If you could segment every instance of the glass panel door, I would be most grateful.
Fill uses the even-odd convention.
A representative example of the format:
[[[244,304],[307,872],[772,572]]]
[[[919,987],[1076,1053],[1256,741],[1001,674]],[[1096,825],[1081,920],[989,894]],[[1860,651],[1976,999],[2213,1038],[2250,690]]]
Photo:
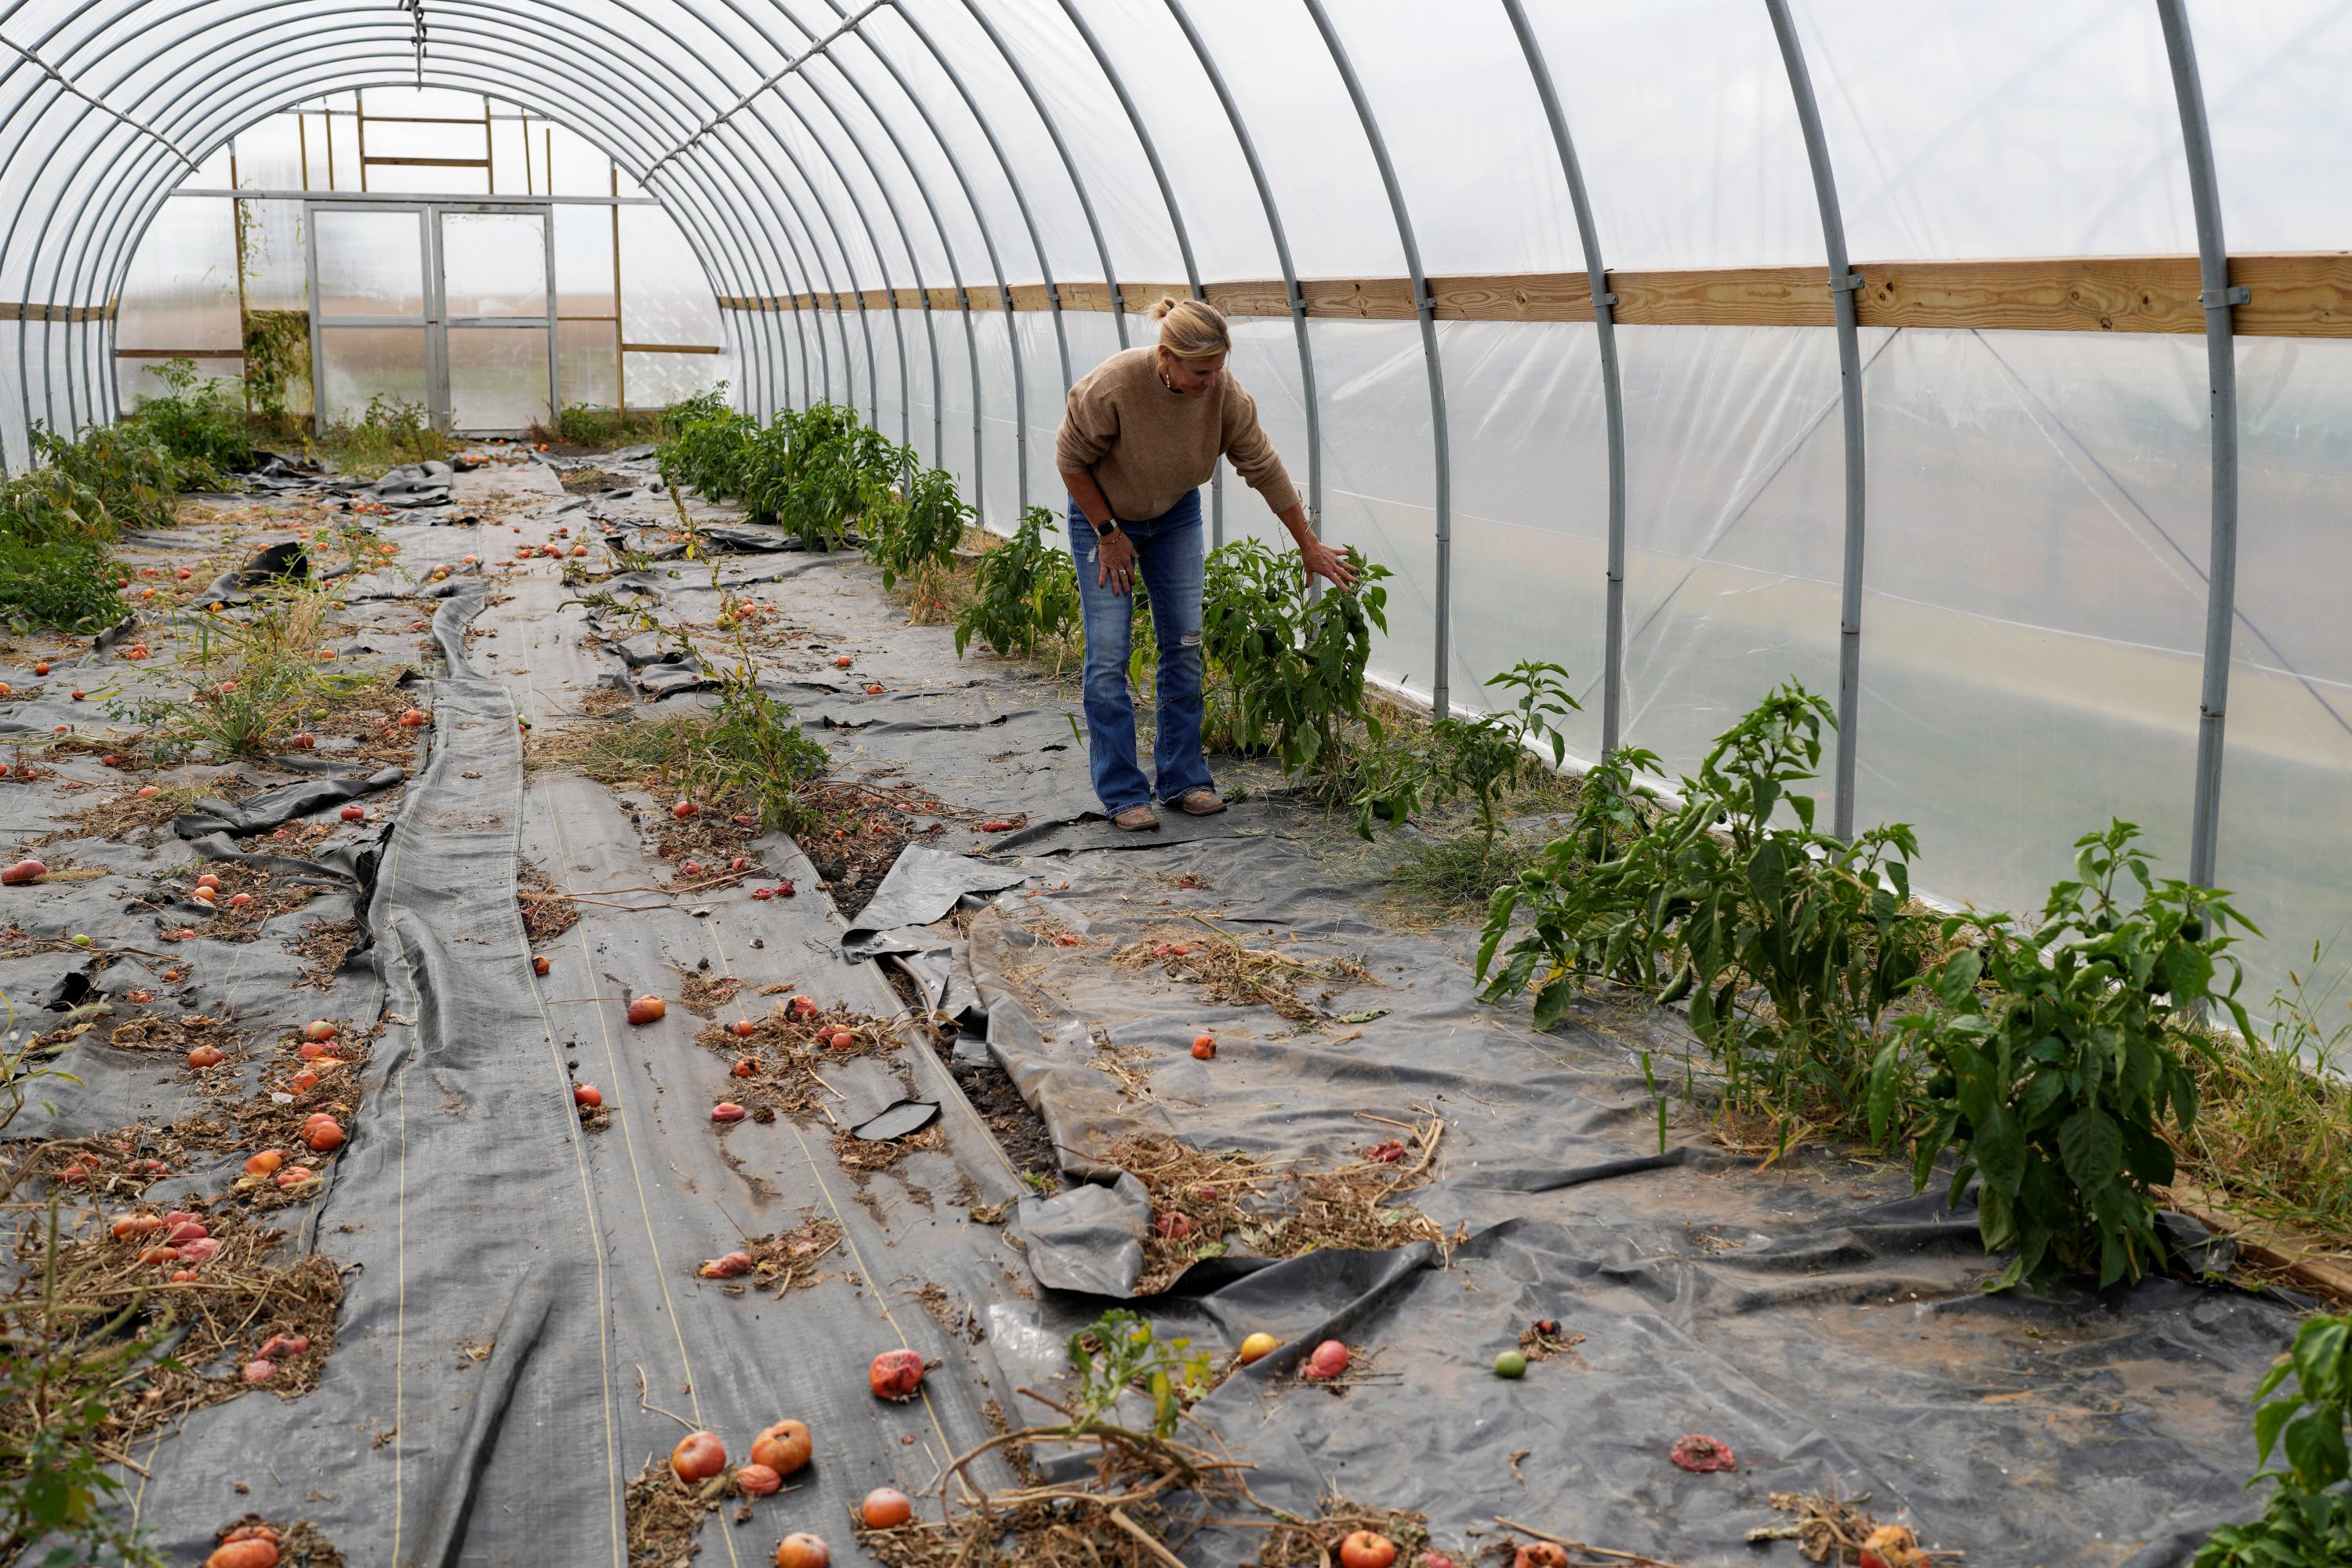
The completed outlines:
[[[444,335],[444,405],[449,428],[465,433],[521,434],[536,422],[553,423],[557,376],[552,256],[548,215],[544,208],[436,208],[440,313]]]
[[[412,205],[313,204],[306,209],[318,417],[322,426],[363,420],[378,400],[420,405],[436,427],[458,434],[521,435],[538,422],[551,423],[560,399],[559,349],[551,224],[546,207],[422,202]]]
[[[435,355],[427,287],[425,210],[422,207],[313,205],[307,212],[317,419],[321,426],[363,420],[372,403],[399,401],[434,410]]]

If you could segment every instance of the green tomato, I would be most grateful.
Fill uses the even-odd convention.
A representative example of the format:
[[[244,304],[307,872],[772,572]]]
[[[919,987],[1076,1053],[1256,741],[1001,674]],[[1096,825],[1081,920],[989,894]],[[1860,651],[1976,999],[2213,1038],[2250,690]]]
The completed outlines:
[[[78,947],[88,948],[93,945],[94,939],[87,934],[75,934],[69,938],[72,944]]]
[[[1508,1379],[1517,1379],[1524,1375],[1528,1364],[1525,1355],[1515,1350],[1502,1352],[1494,1361],[1494,1370],[1496,1375]]]

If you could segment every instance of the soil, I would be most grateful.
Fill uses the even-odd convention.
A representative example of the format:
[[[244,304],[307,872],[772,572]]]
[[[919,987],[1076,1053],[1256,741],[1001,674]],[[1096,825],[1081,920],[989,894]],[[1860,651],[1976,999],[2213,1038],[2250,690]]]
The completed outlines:
[[[1058,1185],[1059,1164],[1055,1145],[1043,1118],[1023,1099],[1010,1076],[992,1058],[977,1063],[954,1060],[951,1040],[935,1047],[956,1084],[993,1135],[1008,1160],[1024,1176]]]
[[[816,817],[820,826],[801,837],[802,847],[820,873],[837,908],[849,916],[860,912],[908,843],[916,839],[945,832],[947,822],[977,823],[981,814],[950,805],[913,785],[884,784],[869,780],[857,783],[823,782],[802,788],[798,798]]]

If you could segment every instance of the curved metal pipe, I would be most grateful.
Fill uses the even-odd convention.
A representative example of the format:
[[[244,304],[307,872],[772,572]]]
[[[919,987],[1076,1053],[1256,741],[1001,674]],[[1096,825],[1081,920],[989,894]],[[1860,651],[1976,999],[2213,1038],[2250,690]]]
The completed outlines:
[[[1016,511],[1027,503],[1027,458],[1024,363],[1012,296],[987,219],[965,168],[921,97],[917,94],[896,62],[862,31],[853,35],[892,78],[932,134],[971,210],[990,263],[1005,319],[1013,374],[1015,415],[1013,425],[1016,453]],[[973,356],[975,495],[984,508],[985,497],[981,483],[983,410],[980,384],[980,370],[975,348]],[[845,0],[824,0],[837,14],[846,16]],[[827,56],[836,69],[845,69],[841,59]]]
[[[1052,318],[1066,397],[1071,383],[1068,346],[1054,264],[1045,251],[1024,185],[993,126],[947,52],[940,47],[909,7],[901,5],[893,11],[927,48],[964,102],[1000,165],[1036,257]],[[1016,441],[1023,443],[1022,502],[1026,505],[1025,446],[1028,414],[1024,399],[1017,399],[1020,405],[1015,425]],[[1017,331],[1008,293],[1008,331]]]
[[[1191,239],[1164,165],[1144,120],[1109,56],[1072,0],[1060,0],[1061,6],[1104,74],[1125,114],[1146,158],[1169,216],[1192,297],[1204,299]],[[1122,348],[1129,346],[1126,303],[1116,277],[1111,281],[1113,305]]]
[[[204,29],[198,28],[184,32],[180,37],[166,38],[118,75],[117,81],[123,79],[145,67],[168,50],[187,39],[200,36]],[[85,47],[104,38],[107,30],[119,17],[103,23],[79,40],[67,51],[66,59],[70,64],[72,55]],[[121,45],[131,40],[127,38],[118,38],[104,44],[91,62],[92,68],[114,53]],[[82,202],[75,207],[75,217],[69,221],[69,229],[79,225],[81,213],[86,209],[90,187],[84,186]],[[141,93],[139,101],[142,104],[161,87],[171,79],[167,76]],[[76,378],[74,367],[69,359],[67,368],[69,397],[72,395]],[[69,124],[61,132],[59,142],[71,135],[79,123],[79,115],[75,123]],[[52,204],[48,217],[45,222],[45,239],[47,224],[54,221],[58,214],[58,204]],[[82,279],[82,268],[78,264],[75,271],[77,292],[80,289]],[[81,163],[86,163],[89,157],[104,145],[103,138],[87,153]],[[184,92],[180,98],[172,100],[174,106],[184,105],[187,95]],[[132,35],[142,38],[153,38],[152,30]],[[28,266],[35,264],[33,258],[37,257],[39,247],[37,244],[28,259]],[[28,273],[26,293],[32,293],[31,279]],[[242,20],[247,14],[226,19],[232,22]],[[130,16],[136,7],[126,7],[123,16]],[[49,395],[49,402],[54,405],[54,392]],[[115,167],[121,162],[118,158],[109,168]],[[142,221],[137,226],[142,232],[145,226]],[[709,249],[709,242],[706,238],[703,248]],[[248,51],[248,55],[257,54],[263,51]],[[110,220],[110,230],[117,226]],[[689,221],[697,215],[689,212]],[[47,341],[45,335],[45,353]],[[45,380],[47,367],[45,363]],[[21,140],[17,145],[21,151]],[[83,238],[88,239],[86,231]],[[250,31],[245,36],[250,37]],[[625,121],[628,117],[625,114]]]
[[[562,34],[579,43],[583,48],[593,49],[594,46],[583,36],[558,22],[552,22],[503,6],[490,4],[486,0],[464,0],[457,7],[464,13],[492,13],[512,16],[527,24],[536,24]],[[650,51],[643,49],[627,37],[602,25],[591,22],[587,25],[606,35],[617,45],[624,48],[636,48],[649,66],[668,72],[687,93],[694,94],[699,91],[680,74]],[[674,186],[676,193],[687,197],[685,208],[690,228],[698,227],[709,221],[705,215],[704,200],[716,201],[706,185],[698,194]],[[774,204],[763,192],[761,198],[768,205],[785,237],[787,245],[793,245],[790,228],[782,213],[776,210]],[[753,159],[772,176],[778,175],[774,166],[754,145],[746,142],[749,159]],[[511,101],[520,101],[504,80],[493,79],[488,85],[494,96],[501,96]],[[740,152],[730,146],[725,149],[728,159],[742,166],[745,174],[750,173],[745,152]],[[719,247],[715,245],[709,235],[704,235],[698,247],[703,251],[723,254]],[[624,113],[620,117],[625,123],[644,124],[633,116]],[[788,188],[782,193],[787,203],[798,206]],[[569,121],[578,114],[576,108],[572,112],[553,117]],[[698,186],[702,184],[700,173],[697,172],[693,176]],[[761,367],[754,361],[750,367],[758,374]],[[452,27],[453,31],[474,33],[474,29]],[[615,157],[615,162],[625,164],[629,160]],[[503,52],[494,48],[486,52],[497,54]],[[604,100],[608,105],[614,101],[606,97]],[[782,181],[778,176],[777,183],[781,184]],[[704,101],[709,101],[706,95]],[[573,80],[581,79],[574,76]],[[605,97],[598,92],[600,98]],[[609,156],[612,151],[607,149]]]
[[[900,158],[938,235],[964,321],[969,356],[973,368],[975,412],[975,492],[979,489],[980,448],[977,409],[979,405],[976,336],[970,319],[969,303],[952,247],[929,187],[896,130],[856,77],[828,54],[824,59],[865,105]],[[943,438],[943,391],[936,331],[928,289],[921,284],[920,266],[902,221],[899,232],[919,289],[923,290],[926,328],[930,348],[931,397],[934,406],[934,466],[945,468]],[[816,96],[867,165],[897,221],[897,207],[861,140],[812,70],[794,78]],[[815,34],[795,19],[795,24],[814,38]]]
[[[1609,478],[1601,756],[1604,761],[1618,749],[1622,739],[1624,569],[1626,540],[1626,468],[1622,379],[1614,333],[1613,309],[1617,298],[1610,289],[1591,206],[1565,117],[1544,56],[1519,0],[1501,0],[1535,82],[1568,186],[1588,274],[1602,384]]]
[[[1319,0],[1303,0],[1324,40],[1368,138],[1399,232],[1420,321],[1433,424],[1435,514],[1434,639],[1436,666],[1432,683],[1432,711],[1440,718],[1450,714],[1452,511],[1450,488],[1450,445],[1442,362],[1435,334],[1434,309],[1408,211],[1379,124],[1343,46]]]
[[[1205,42],[1178,0],[1166,0],[1169,9],[1192,47],[1220,100],[1247,164],[1265,215],[1283,275],[1300,361],[1304,412],[1307,428],[1310,527],[1320,536],[1321,468],[1318,399],[1304,299],[1276,199],[1239,107]],[[1214,542],[1223,542],[1221,473]],[[1192,268],[1192,257],[1186,246],[1187,268]],[[1199,287],[1196,274],[1192,279],[1197,295]]]
[[[2217,174],[2194,38],[2183,0],[2157,0],[2175,91],[2197,229],[2210,382],[2211,525],[2208,574],[2208,602],[2190,838],[2189,881],[2210,888],[2216,878],[2227,704],[2230,687],[2239,511],[2239,439],[2232,308],[2251,298],[2248,289],[2231,286]]]
[[[802,74],[799,79],[818,100],[870,176],[898,234],[922,307],[924,329],[929,351],[934,408],[934,467],[944,467],[943,429],[938,386],[940,372],[935,314],[906,222],[874,158],[836,105],[813,75]],[[885,284],[893,296],[892,317],[898,347],[901,393],[902,444],[912,447],[910,426],[913,391],[907,357],[901,310],[882,248],[877,241],[874,246]],[[794,117],[839,174],[840,166],[824,137],[795,101],[779,89],[774,92],[778,101]],[[854,186],[844,176],[842,184],[862,222],[866,222],[863,204],[858,202]],[[762,37],[782,54],[792,54],[755,20]],[[898,150],[920,192],[921,178],[902,148]],[[866,226],[870,241],[874,238],[870,222]],[[741,12],[731,0],[730,8]],[[952,253],[948,251],[952,271]]]
[[[555,95],[563,100],[563,110],[550,114],[543,106],[515,97],[499,78],[478,76],[454,67],[439,67],[446,79],[474,89],[490,89],[503,93],[511,101],[523,102],[540,110],[547,118],[564,121],[567,124],[579,121],[594,121],[595,112],[583,107],[579,101],[560,91]],[[323,75],[315,72],[299,79],[300,90],[281,100],[285,102],[298,102],[312,94],[320,81],[349,78],[358,73],[340,61]],[[618,103],[593,86],[583,84],[585,89],[598,98],[619,125],[643,131],[646,128],[634,114],[634,106]],[[703,251],[705,267],[716,267],[722,274],[733,270],[725,242],[705,236],[698,247]],[[702,202],[689,197],[678,210],[690,232],[704,223]],[[222,113],[240,126],[252,122],[244,110],[215,111],[211,104],[222,96],[215,91],[194,112]],[[289,73],[258,89],[248,87],[228,89],[248,100],[257,92],[265,95],[281,90],[293,73]],[[617,163],[628,163],[616,148],[604,145],[602,140],[592,133],[583,138],[599,146]],[[127,268],[129,256],[135,250],[135,245],[123,252],[121,266]],[[546,61],[536,61],[536,68],[543,74],[549,68]],[[163,193],[158,192],[153,199],[159,211]],[[139,228],[143,235],[145,225],[143,220]],[[494,47],[490,53],[503,52]],[[365,59],[370,57],[363,55],[356,58]]]
[[[705,236],[697,247],[705,252],[706,267],[715,266],[723,273],[731,269],[727,261],[727,252]],[[583,109],[574,100],[566,100],[565,110],[548,118],[569,121],[576,119],[593,121],[593,111]],[[701,221],[699,202],[688,201],[679,213],[690,233]],[[470,81],[484,86],[500,86],[499,79],[475,77],[453,70],[450,77]],[[308,86],[319,79],[349,79],[354,72],[339,64],[326,79],[314,78],[307,79],[303,85]],[[622,110],[614,116],[624,125],[633,125],[638,123],[629,111]],[[623,162],[613,148],[605,147],[606,154]],[[158,191],[154,198],[158,209],[163,198],[163,193]],[[130,252],[125,252],[121,266],[127,268]],[[608,98],[605,101],[608,110],[618,110]],[[588,138],[594,144],[600,140],[592,136]],[[241,125],[250,121],[240,119],[237,123]],[[143,221],[139,227],[143,234],[145,225]],[[216,100],[220,95],[215,93],[209,96]],[[308,93],[297,95],[296,101]],[[285,79],[281,77],[278,80],[281,84]],[[394,85],[405,85],[404,81]]]
[[[651,70],[665,73],[677,84],[677,90],[657,100],[675,106],[698,98],[705,104],[714,101],[708,93],[691,82],[667,60],[640,44],[626,34],[600,23],[590,21],[583,24],[610,39],[613,47],[634,51]],[[468,13],[487,13],[513,18],[527,29],[537,26],[573,40],[586,57],[603,60],[610,51],[562,22],[545,16],[497,5],[488,0],[453,0],[454,8]],[[723,236],[731,233],[730,226],[719,222],[716,214],[730,210],[728,204],[720,200],[707,182],[712,171],[697,170],[691,176],[701,192],[698,199],[689,197],[690,208],[703,216],[704,226]],[[614,0],[623,10],[661,32],[681,49],[685,43],[627,0]],[[729,147],[728,157],[742,168],[740,174],[729,176],[720,169],[729,185],[761,184],[758,180],[746,178],[750,172],[740,153]],[[790,226],[762,187],[761,197],[791,246]],[[759,157],[760,165],[781,184],[781,175],[764,157]],[[647,85],[659,89],[664,86],[659,76],[647,76]],[[497,89],[512,100],[516,100],[501,81]],[[771,257],[781,266],[782,262],[771,241],[769,247]],[[278,7],[261,6],[244,14],[249,16],[259,10],[274,10]],[[614,160],[626,167],[630,160],[617,158]],[[655,141],[660,140],[658,132],[648,132]],[[473,29],[452,28],[447,30],[473,33]],[[706,236],[704,247],[712,248],[710,240]],[[755,363],[750,367],[756,373],[762,368]],[[630,117],[633,123],[645,124],[643,121]],[[806,343],[804,335],[801,342],[805,355]],[[785,191],[785,199],[791,203],[790,191]],[[767,268],[752,268],[753,275]],[[674,192],[684,189],[673,184]]]
[[[1851,269],[1832,164],[1804,57],[1786,0],[1764,0],[1786,68],[1811,170],[1823,231],[1840,362],[1845,464],[1845,534],[1842,576],[1837,743],[1832,833],[1842,840],[1853,838],[1857,764],[1859,676],[1865,510],[1864,412],[1855,300],[1864,279]]]
[[[904,160],[931,216],[947,256],[965,323],[973,400],[973,491],[976,500],[984,502],[984,474],[983,404],[975,331],[971,319],[970,297],[943,223],[928,186],[893,125],[836,52],[829,51],[823,58],[860,98]],[[860,36],[860,39],[897,81],[930,132],[971,205],[993,265],[993,245],[961,168],[937,126],[892,62]],[[1000,267],[997,270],[999,290],[1009,310],[1010,301]],[[1011,342],[1016,370],[1021,365],[1017,336]],[[838,15],[846,14],[839,0],[826,0]],[[943,397],[943,390],[934,386],[935,404]],[[812,71],[799,74],[814,85]]]
[[[779,90],[773,92],[778,103],[794,118],[832,168],[875,253],[884,287],[893,294],[892,322],[898,353],[901,394],[901,444],[912,447],[910,430],[912,395],[901,310],[897,304],[897,289],[890,280],[887,257],[856,190],[827,142],[796,103]],[[867,152],[827,98],[817,89],[819,98],[866,168],[898,232],[918,291],[924,296],[924,326],[929,341],[934,382],[938,372],[937,341],[927,291],[923,288],[919,265],[892,195]],[[770,47],[789,58],[792,55],[757,16],[731,0],[727,0],[730,10],[754,27]],[[759,118],[782,146],[782,138],[764,114]],[[874,374],[869,336],[869,382],[879,381]],[[940,456],[940,444],[935,428],[934,459]],[[863,319],[866,308],[860,289],[859,308]],[[855,268],[849,270],[855,287]]]
[[[705,206],[705,201],[715,201],[707,186],[698,197],[690,193],[681,193],[687,195],[687,199],[681,210],[687,219],[687,226],[691,230],[707,228],[717,229],[722,237],[727,231],[711,223],[708,214],[711,209]],[[646,123],[635,112],[635,104],[632,103],[624,104],[611,98],[600,89],[583,82],[583,89],[591,92],[614,112],[614,116],[622,124],[635,126],[644,130]],[[704,262],[707,268],[717,265],[726,271],[723,259],[728,253],[723,239],[716,239],[706,231],[698,248],[705,252]],[[511,101],[522,101],[515,97],[508,84],[501,79],[483,79],[476,78],[471,79],[476,80],[508,98]],[[566,113],[551,117],[562,119],[569,122],[577,120],[593,120],[593,116],[582,111],[575,103]],[[222,99],[224,91],[234,93],[238,90],[236,87],[212,91],[204,100],[205,111],[210,112],[211,103]],[[141,68],[164,48],[168,48],[180,40],[173,40],[151,52],[147,58],[135,63],[129,70],[133,71]],[[614,161],[625,165],[629,160],[616,156],[611,148],[606,148],[607,155],[614,157]],[[266,45],[263,48],[248,51],[246,58],[250,58],[267,51]],[[314,82],[333,79],[332,76],[327,77],[314,76],[307,79]],[[240,37],[249,37],[260,28],[247,29]],[[184,98],[178,103],[183,114],[186,118],[185,102]],[[255,96],[250,89],[246,89],[241,96],[249,99]],[[574,81],[583,80],[566,70],[565,75]],[[342,70],[340,74],[345,78],[356,73],[350,70]],[[494,54],[502,54],[503,50],[493,48],[487,52]],[[506,14],[522,16],[521,13],[509,12]],[[592,136],[587,138],[593,143],[596,139]],[[241,16],[236,20],[244,20],[246,16]],[[658,140],[657,134],[647,132]],[[491,8],[504,10],[503,6]],[[648,60],[655,58],[648,54]],[[469,32],[473,29],[458,29]],[[286,79],[282,76],[278,80]]]

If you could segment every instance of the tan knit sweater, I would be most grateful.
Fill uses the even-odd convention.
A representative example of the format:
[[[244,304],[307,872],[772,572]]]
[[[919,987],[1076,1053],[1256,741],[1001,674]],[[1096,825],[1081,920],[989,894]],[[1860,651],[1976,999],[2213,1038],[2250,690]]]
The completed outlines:
[[[1118,352],[1072,386],[1055,445],[1058,472],[1091,470],[1118,518],[1139,521],[1159,516],[1211,478],[1222,454],[1278,515],[1300,500],[1270,440],[1260,427],[1255,403],[1226,370],[1202,397],[1189,397],[1171,392],[1160,379],[1151,346]]]

